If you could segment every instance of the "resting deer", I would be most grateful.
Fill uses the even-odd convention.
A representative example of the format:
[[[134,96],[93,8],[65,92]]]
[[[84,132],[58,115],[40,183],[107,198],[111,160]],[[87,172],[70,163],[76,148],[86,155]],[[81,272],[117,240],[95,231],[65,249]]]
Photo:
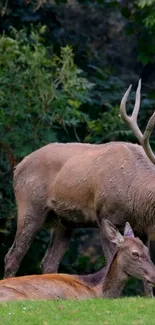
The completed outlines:
[[[140,279],[144,279],[150,283],[155,284],[155,267],[150,258],[148,249],[139,238],[135,238],[132,229],[128,223],[126,223],[124,234],[124,238],[120,233],[107,219],[104,223],[104,230],[108,239],[109,240],[116,245],[116,250],[107,269],[105,274],[104,269],[100,271],[100,277],[96,276],[93,280],[93,285],[86,282],[82,276],[69,275],[65,274],[49,274],[25,276],[6,279],[0,281],[0,301],[18,300],[27,299],[39,300],[40,299],[78,299],[101,298],[99,297],[108,298],[115,298],[119,297],[128,279],[132,276],[136,277]]]
[[[124,227],[126,221],[130,222],[132,226],[139,236],[144,235],[150,240],[154,235],[154,231],[155,219],[154,215],[155,207],[155,158],[149,144],[149,138],[155,121],[155,113],[149,121],[143,137],[137,125],[137,117],[140,104],[140,90],[141,82],[137,89],[135,106],[133,112],[132,117],[128,117],[125,110],[125,104],[131,88],[131,86],[125,94],[121,103],[121,116],[134,132],[142,145],[122,142],[113,142],[95,145],[93,144],[71,143],[64,144],[60,143],[49,144],[32,153],[23,159],[16,167],[14,173],[14,188],[18,211],[17,228],[15,239],[13,244],[5,258],[5,277],[10,277],[15,275],[22,259],[27,252],[38,230],[46,224],[51,231],[51,239],[48,248],[41,264],[43,273],[56,273],[61,259],[68,248],[71,237],[75,228],[80,227],[99,227],[101,235],[102,245],[105,257],[109,261],[112,254],[112,248],[107,240],[102,225],[102,221],[107,218],[113,223],[118,226]]]

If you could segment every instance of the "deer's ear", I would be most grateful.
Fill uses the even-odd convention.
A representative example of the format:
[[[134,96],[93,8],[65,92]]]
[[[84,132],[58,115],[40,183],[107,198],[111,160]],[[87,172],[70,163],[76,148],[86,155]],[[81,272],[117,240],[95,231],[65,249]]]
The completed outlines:
[[[116,227],[108,220],[105,220],[104,223],[105,232],[108,239],[110,241],[115,244],[116,244],[117,248],[118,247],[124,242],[124,238],[123,237]]]
[[[133,229],[132,231],[132,228],[128,222],[126,222],[124,230],[124,236],[132,238],[136,237],[134,235]]]

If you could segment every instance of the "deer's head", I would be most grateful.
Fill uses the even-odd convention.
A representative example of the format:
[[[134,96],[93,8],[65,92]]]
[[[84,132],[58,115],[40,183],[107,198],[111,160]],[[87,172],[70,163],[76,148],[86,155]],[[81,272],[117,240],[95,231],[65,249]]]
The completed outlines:
[[[124,233],[124,238],[115,226],[107,220],[105,220],[105,225],[104,223],[106,234],[109,240],[116,245],[116,250],[117,260],[120,270],[120,277],[122,272],[127,275],[136,277],[142,280],[145,280],[151,284],[155,285],[155,266],[151,260],[148,248],[144,245],[140,239],[135,237],[132,229],[128,221],[125,226]]]

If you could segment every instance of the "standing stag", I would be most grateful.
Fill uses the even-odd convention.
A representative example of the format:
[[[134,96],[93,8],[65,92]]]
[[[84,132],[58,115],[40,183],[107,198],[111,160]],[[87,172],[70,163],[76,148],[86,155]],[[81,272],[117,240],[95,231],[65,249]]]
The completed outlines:
[[[31,299],[35,300],[44,299],[74,299],[105,298],[115,298],[119,297],[128,279],[132,276],[142,279],[155,284],[155,267],[150,258],[148,249],[139,238],[135,238],[129,223],[126,223],[124,234],[124,238],[118,231],[107,219],[101,224],[104,224],[104,232],[106,233],[107,239],[116,245],[115,251],[106,271],[104,269],[96,274],[90,276],[90,278],[81,276],[62,274],[51,274],[35,275],[11,278],[0,281],[0,301]]]
[[[155,120],[155,113],[150,119],[143,136],[137,125],[137,117],[140,105],[140,95],[141,81],[137,88],[135,105],[132,116],[128,117],[125,109],[126,103],[131,87],[129,87],[122,100],[120,109],[122,118],[130,127],[136,135],[142,145],[122,142],[113,142],[96,145],[92,144],[70,143],[65,144],[59,143],[49,144],[32,153],[23,159],[16,167],[14,173],[14,188],[18,211],[17,228],[15,239],[13,244],[5,258],[5,278],[10,277],[15,275],[22,259],[27,252],[38,230],[46,224],[51,230],[51,239],[48,248],[41,264],[43,273],[56,273],[61,259],[68,248],[71,237],[75,228],[80,227],[99,227],[101,235],[102,245],[105,257],[109,261],[112,254],[112,248],[107,239],[102,224],[103,219],[108,219],[113,223],[118,226],[124,227],[126,221],[129,221],[134,229],[140,236],[145,235],[148,240],[148,248],[149,246],[149,240],[154,237],[155,213],[155,167],[154,165],[155,157],[149,145],[149,139]]]

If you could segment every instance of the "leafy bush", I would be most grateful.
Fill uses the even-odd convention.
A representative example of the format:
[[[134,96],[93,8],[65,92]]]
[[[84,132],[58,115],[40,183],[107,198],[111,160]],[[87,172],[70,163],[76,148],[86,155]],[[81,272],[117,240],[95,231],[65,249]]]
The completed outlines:
[[[59,140],[58,134],[62,128],[66,133],[68,127],[75,128],[86,121],[87,116],[79,110],[81,104],[87,100],[87,95],[88,91],[92,86],[85,78],[81,77],[81,72],[74,64],[72,49],[68,46],[62,48],[60,57],[55,56],[50,49],[45,48],[41,41],[41,36],[44,31],[44,27],[42,27],[39,32],[33,29],[27,37],[26,31],[22,30],[17,33],[14,29],[11,37],[2,36],[0,39],[0,82],[1,86],[0,91],[0,127],[2,131],[2,135],[5,135],[5,144],[12,148],[15,156],[19,159],[23,157],[36,148],[48,142]]]

